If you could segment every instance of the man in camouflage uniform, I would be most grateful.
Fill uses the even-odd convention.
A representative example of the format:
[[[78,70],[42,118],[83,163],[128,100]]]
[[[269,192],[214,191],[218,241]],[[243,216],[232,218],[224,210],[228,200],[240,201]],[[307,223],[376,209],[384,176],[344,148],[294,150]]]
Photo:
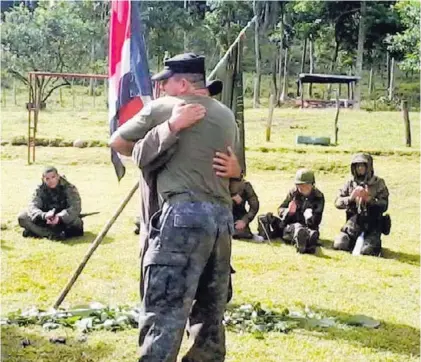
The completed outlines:
[[[379,255],[381,252],[381,232],[387,235],[390,231],[390,218],[382,214],[387,211],[389,194],[387,187],[384,180],[374,174],[373,162],[372,155],[365,153],[358,153],[353,156],[351,164],[351,170],[352,178],[340,189],[339,194],[335,201],[335,206],[339,209],[346,209],[346,223],[341,229],[341,233],[334,239],[334,249],[349,251],[353,251],[358,237],[363,234],[363,243],[359,253],[365,255]]]
[[[322,192],[315,187],[315,179],[313,171],[306,169],[299,169],[296,174],[295,179],[295,187],[289,191],[288,195],[278,209],[278,217],[270,213],[265,215],[259,216],[259,235],[265,238],[270,237],[280,237],[285,241],[294,245],[299,253],[315,253],[319,236],[319,226],[321,222],[324,208],[324,196]]]
[[[24,228],[23,237],[37,237],[48,238],[54,240],[63,240],[69,237],[83,235],[83,222],[80,217],[81,209],[81,199],[76,187],[69,182],[62,176],[59,175],[55,167],[47,167],[42,174],[42,183],[38,186],[33,195],[28,211],[22,212],[18,217],[19,225]]]
[[[175,150],[174,147],[179,139],[162,126],[157,126],[148,132],[143,139],[139,140],[134,148],[133,156],[133,160],[142,170],[144,177],[148,180],[148,184],[155,183],[151,180],[156,178],[156,173],[171,157]],[[217,79],[206,83],[206,87],[203,91],[203,94],[213,97],[221,93],[223,86],[223,82]],[[231,169],[233,163],[238,163],[235,154],[222,154],[222,159],[217,158],[215,166],[227,169]],[[184,123],[181,127],[181,129],[190,127],[201,118],[193,118],[187,109],[183,109],[181,114],[184,118]],[[147,226],[141,216],[136,216],[134,233],[140,235],[141,223],[143,227]],[[151,202],[157,205],[152,208],[158,210],[158,201],[157,197]],[[230,173],[220,175],[223,177],[228,177]],[[148,219],[153,215],[151,214]]]
[[[111,145],[117,152],[135,157],[135,142],[144,138],[148,131],[159,127],[163,133],[172,133],[178,140],[174,153],[157,172],[157,186],[161,210],[152,217],[149,228],[148,244],[143,259],[144,287],[140,323],[140,361],[175,361],[177,356],[186,322],[190,313],[190,333],[195,342],[182,361],[223,361],[225,356],[225,339],[222,321],[227,298],[231,247],[230,238],[233,229],[229,180],[219,177],[211,165],[216,152],[224,152],[229,145],[233,150],[237,141],[237,131],[233,114],[227,107],[207,96],[199,95],[195,91],[204,88],[204,58],[189,54],[174,57],[165,61],[166,69],[154,77],[163,81],[164,92],[170,97],[163,97],[151,102],[135,117],[121,127],[112,137]],[[191,127],[179,128],[182,110],[187,110],[202,119]]]
[[[234,178],[230,180],[230,190],[233,203],[233,213],[235,230],[233,236],[234,239],[252,239],[253,235],[248,224],[254,219],[258,212],[259,208],[259,200],[251,184],[242,178]],[[248,205],[248,212],[246,209],[246,202]]]

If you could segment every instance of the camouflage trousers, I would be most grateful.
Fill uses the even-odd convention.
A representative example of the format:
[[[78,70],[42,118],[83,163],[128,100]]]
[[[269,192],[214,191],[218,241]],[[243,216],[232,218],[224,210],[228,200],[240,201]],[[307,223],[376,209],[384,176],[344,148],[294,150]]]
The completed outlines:
[[[227,207],[209,202],[184,202],[164,203],[162,210],[154,215],[151,220],[146,248],[142,253],[143,295],[139,325],[140,361],[167,362],[176,361],[187,320],[189,336],[193,339],[193,345],[183,358],[184,362],[225,361],[225,334],[223,320],[227,299],[230,270],[231,240],[233,225],[231,210]]]
[[[341,229],[341,232],[335,237],[334,242],[333,248],[337,250],[342,250],[352,252],[355,246],[357,238],[360,236],[363,231],[363,229],[357,221],[357,215],[349,218],[345,224]],[[381,252],[381,231],[374,228],[372,230],[364,231],[364,241],[361,250],[361,255],[371,255],[378,256]]]
[[[54,226],[46,224],[46,220],[41,220],[33,221],[29,216],[27,212],[21,212],[18,217],[18,222],[20,226],[31,233],[35,236],[43,238],[53,238],[63,232],[64,232],[66,237],[83,236],[83,223],[82,219],[78,218],[71,223],[70,224],[60,223]]]
[[[316,252],[319,236],[319,232],[299,223],[283,224],[279,218],[275,217],[270,213],[258,216],[258,234],[264,238],[282,238],[286,243],[294,245],[298,253],[306,253],[313,254]]]
[[[297,252],[302,253],[315,254],[317,246],[319,237],[319,233],[317,230],[313,230],[299,223],[295,223],[293,224],[288,224],[284,229],[282,238],[285,242],[293,244],[296,248]]]

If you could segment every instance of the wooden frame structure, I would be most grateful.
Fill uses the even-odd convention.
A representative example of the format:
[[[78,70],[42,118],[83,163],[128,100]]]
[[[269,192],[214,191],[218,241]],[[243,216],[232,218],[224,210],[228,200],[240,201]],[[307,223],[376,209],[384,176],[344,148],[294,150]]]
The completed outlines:
[[[35,162],[35,156],[36,136],[39,118],[39,112],[41,108],[41,99],[38,99],[38,87],[39,79],[43,79],[47,77],[53,78],[90,79],[108,79],[108,75],[90,74],[68,73],[35,72],[28,72],[28,84],[29,100],[27,108],[28,110],[28,135],[27,148],[28,146],[27,160],[28,164]]]
[[[339,84],[340,87],[342,83],[343,84],[347,84],[347,99],[339,100],[344,103],[345,108],[354,103],[355,103],[354,96],[354,88],[356,83],[360,81],[361,78],[356,76],[334,75],[330,74],[322,74],[300,73],[297,82],[297,94],[300,98],[301,108],[304,108],[304,102],[313,102],[310,100],[304,100],[304,84],[308,83],[311,84],[315,83],[318,84]],[[315,103],[330,102],[322,101],[312,101]],[[331,101],[335,104],[335,99]]]

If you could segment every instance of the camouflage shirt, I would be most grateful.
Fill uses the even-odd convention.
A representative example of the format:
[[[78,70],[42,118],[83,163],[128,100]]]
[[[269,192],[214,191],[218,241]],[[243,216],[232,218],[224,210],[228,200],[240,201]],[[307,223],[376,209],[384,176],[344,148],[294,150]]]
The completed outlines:
[[[233,211],[234,221],[243,220],[247,225],[254,219],[259,210],[259,201],[257,196],[252,186],[249,182],[243,180],[241,181],[230,181],[230,191],[232,196],[236,195],[240,196],[242,200],[240,204],[233,202]],[[246,209],[246,202],[249,207],[248,212]]]
[[[350,197],[352,193],[358,186],[366,186],[370,199],[367,205],[362,205],[362,208],[374,217],[380,217],[388,208],[389,192],[384,180],[374,174],[373,160],[371,156],[372,155],[360,153],[355,155],[354,158],[360,157],[366,164],[367,169],[366,174],[362,177],[357,174],[355,163],[351,163],[351,173],[353,177],[339,190],[339,194],[335,201],[335,206],[339,209],[346,209],[347,215],[347,219],[358,213],[358,208],[356,202],[351,200]]]
[[[30,218],[34,221],[38,219],[44,219],[46,212],[55,208],[57,214],[64,223],[72,223],[77,218],[78,218],[81,212],[81,199],[78,191],[75,186],[70,183],[61,175],[58,186],[53,189],[48,187],[45,183],[39,185],[34,192],[29,207],[28,213]]]
[[[309,196],[305,196],[299,192],[295,186],[294,188],[290,190],[287,196],[278,209],[278,213],[281,218],[287,224],[298,222],[309,227],[310,229],[317,230],[321,222],[325,203],[324,196],[322,192],[315,187],[314,187]],[[297,210],[295,214],[291,215],[288,212],[288,204],[294,200],[297,205]],[[307,208],[312,210],[312,216],[306,221],[304,217],[304,212]]]

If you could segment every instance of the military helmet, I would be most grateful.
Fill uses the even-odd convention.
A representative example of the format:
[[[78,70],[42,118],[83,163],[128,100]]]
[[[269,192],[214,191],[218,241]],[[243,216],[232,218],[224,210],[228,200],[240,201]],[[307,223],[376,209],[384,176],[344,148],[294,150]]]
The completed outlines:
[[[351,162],[353,164],[360,163],[364,163],[368,164],[369,162],[369,155],[364,153],[358,153],[354,155]]]
[[[295,184],[313,184],[315,183],[315,179],[314,172],[308,169],[302,168],[297,171],[295,178]]]

